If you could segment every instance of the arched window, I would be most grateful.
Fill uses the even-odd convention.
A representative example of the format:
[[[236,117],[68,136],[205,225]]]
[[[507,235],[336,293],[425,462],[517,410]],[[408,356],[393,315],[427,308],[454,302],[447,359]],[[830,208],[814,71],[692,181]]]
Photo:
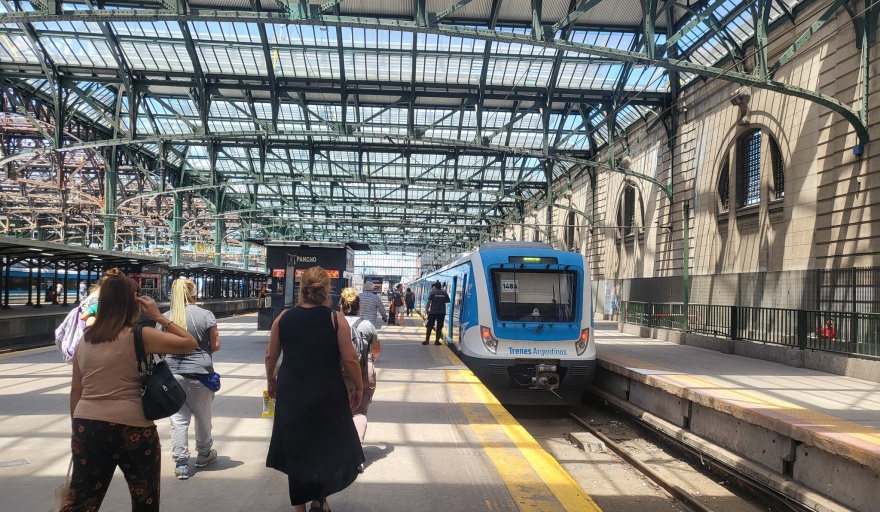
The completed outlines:
[[[635,186],[631,182],[626,182],[620,200],[618,208],[617,223],[620,235],[624,238],[631,236],[637,228],[642,225],[642,213],[639,203],[639,195]]]
[[[737,178],[737,207],[743,207],[760,203],[760,191],[761,175],[760,170],[761,157],[761,130],[754,130],[745,134],[738,139]]]
[[[717,191],[719,200],[720,210],[724,212],[729,210],[729,199],[730,193],[729,186],[730,182],[729,171],[729,164],[728,159],[725,158],[724,164],[722,166],[719,176]]]
[[[772,194],[775,199],[782,199],[784,196],[784,171],[782,153],[776,141],[773,137],[768,137],[770,142],[771,158],[771,163],[773,171],[773,189]]]
[[[564,239],[565,245],[568,250],[575,250],[575,237],[576,219],[575,212],[568,212],[567,219],[564,232],[565,234]]]

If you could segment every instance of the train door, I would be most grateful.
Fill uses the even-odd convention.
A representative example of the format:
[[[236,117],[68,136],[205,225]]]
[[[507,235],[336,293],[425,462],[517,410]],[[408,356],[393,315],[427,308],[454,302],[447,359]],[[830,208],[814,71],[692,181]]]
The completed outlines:
[[[453,316],[455,320],[451,333],[452,341],[460,348],[464,330],[467,328],[467,313],[466,308],[467,300],[466,296],[468,283],[468,274],[463,274],[459,282],[457,277],[455,280],[455,293],[453,301]]]
[[[448,320],[448,324],[446,327],[447,341],[454,343],[457,341],[457,331],[459,323],[460,304],[461,304],[460,298],[458,292],[459,288],[458,286],[459,276],[453,276],[452,278],[451,285],[447,292],[450,298]]]

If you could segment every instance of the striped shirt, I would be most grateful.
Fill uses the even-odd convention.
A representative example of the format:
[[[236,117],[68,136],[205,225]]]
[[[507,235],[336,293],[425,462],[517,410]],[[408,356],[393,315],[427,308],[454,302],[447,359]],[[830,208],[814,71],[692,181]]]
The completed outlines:
[[[372,292],[364,291],[359,296],[360,307],[359,314],[360,318],[370,322],[378,329],[380,325],[378,321],[378,316],[382,317],[383,321],[387,321],[387,314],[383,304],[379,296]]]

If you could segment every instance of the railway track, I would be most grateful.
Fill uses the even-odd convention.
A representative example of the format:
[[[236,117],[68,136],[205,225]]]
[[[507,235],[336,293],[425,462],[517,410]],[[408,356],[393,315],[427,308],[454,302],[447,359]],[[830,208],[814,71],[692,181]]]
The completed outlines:
[[[611,512],[679,511],[706,512],[755,512],[759,511],[802,512],[815,509],[791,500],[717,460],[708,453],[697,450],[620,409],[609,406],[601,398],[574,408],[549,407],[543,408],[511,407],[510,411],[544,448],[553,455],[602,509]]]
[[[736,486],[750,494],[749,500],[756,498],[772,510],[781,510],[793,512],[806,512],[814,509],[803,504],[796,502],[753,480],[743,473],[716,460],[709,454],[695,449],[673,437],[651,429],[649,425],[642,423],[636,418],[631,419],[647,430],[663,444],[671,447],[677,457],[698,460],[701,465],[715,475],[723,477],[727,482],[736,482]],[[649,463],[643,462],[637,455],[632,453],[622,444],[616,442],[586,421],[570,409],[568,413],[569,418],[598,439],[613,452],[680,502],[687,508],[695,512],[715,512],[716,508],[707,506],[702,496],[696,496],[676,483],[662,472],[657,470]]]

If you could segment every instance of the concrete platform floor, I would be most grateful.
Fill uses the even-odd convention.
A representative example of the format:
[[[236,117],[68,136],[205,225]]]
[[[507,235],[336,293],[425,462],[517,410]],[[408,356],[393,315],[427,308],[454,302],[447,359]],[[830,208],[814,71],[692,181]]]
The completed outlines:
[[[411,317],[405,326],[384,326],[380,332],[384,352],[378,362],[378,389],[370,410],[370,421],[364,446],[367,469],[350,488],[329,498],[335,512],[356,511],[410,512],[417,511],[586,511],[599,509],[545,451],[501,408],[446,347],[422,346],[421,323]],[[220,456],[215,464],[194,472],[188,481],[175,480],[170,455],[170,430],[168,420],[157,422],[163,445],[162,502],[163,510],[264,511],[289,511],[286,476],[264,466],[272,422],[261,418],[261,393],[265,386],[263,360],[268,333],[255,331],[256,314],[220,320],[222,347],[215,357],[216,369],[222,376],[222,388],[214,402],[214,441]],[[63,482],[69,462],[69,429],[68,398],[71,369],[52,348],[0,356],[0,508],[5,512],[50,511],[55,488]],[[130,511],[128,492],[121,474],[117,472],[101,510],[106,511]]]

